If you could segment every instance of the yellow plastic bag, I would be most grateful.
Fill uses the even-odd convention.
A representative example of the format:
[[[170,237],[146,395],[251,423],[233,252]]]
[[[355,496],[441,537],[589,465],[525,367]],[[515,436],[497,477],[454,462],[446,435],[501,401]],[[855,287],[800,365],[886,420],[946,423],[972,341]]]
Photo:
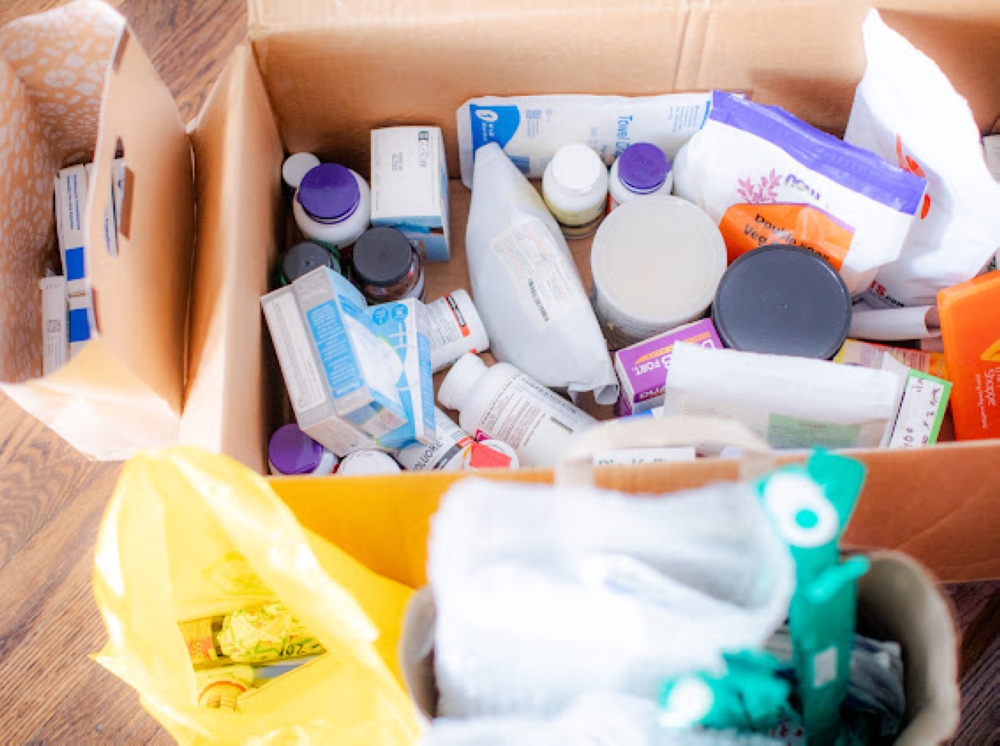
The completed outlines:
[[[111,639],[96,660],[137,689],[145,708],[180,742],[388,744],[412,743],[419,738],[421,725],[402,683],[396,654],[404,611],[413,589],[374,573],[320,537],[302,528],[264,479],[233,460],[190,448],[141,453],[128,462],[104,517],[96,549],[94,592]],[[195,674],[177,623],[226,613],[238,607],[279,599],[324,646],[328,654],[257,689],[243,711],[235,713],[198,706]]]

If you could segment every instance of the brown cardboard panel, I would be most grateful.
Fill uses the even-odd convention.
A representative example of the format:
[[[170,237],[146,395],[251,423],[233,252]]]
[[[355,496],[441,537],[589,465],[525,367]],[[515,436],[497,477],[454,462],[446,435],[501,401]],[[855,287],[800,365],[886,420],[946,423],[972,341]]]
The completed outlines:
[[[688,14],[683,4],[647,4],[626,8],[601,3],[577,10],[558,2],[532,9],[523,1],[523,11],[460,13],[448,3],[432,3],[430,12],[417,11],[407,17],[401,10],[377,14],[389,4],[351,15],[349,7],[337,16],[341,24],[318,28],[315,15],[299,29],[279,31],[259,26],[251,29],[254,50],[277,117],[282,139],[288,151],[309,150],[368,174],[370,128],[395,124],[424,124],[440,126],[445,134],[449,172],[457,175],[455,109],[469,97],[486,94],[577,93],[650,94],[674,89],[681,42]]]
[[[107,349],[133,369],[138,376],[177,413],[181,411],[184,389],[188,302],[194,244],[194,199],[192,154],[185,128],[169,91],[161,81],[139,44],[126,32],[122,37],[106,86],[95,163],[95,173],[88,203],[89,237],[88,261],[91,274],[96,322]],[[132,192],[124,197],[132,205],[127,238],[119,232],[118,255],[113,257],[104,249],[103,216],[111,196],[111,163],[119,142],[123,143]]]
[[[198,244],[192,291],[189,386],[181,429],[183,440],[231,455],[261,472],[265,467],[262,436],[266,434],[265,391],[261,347],[264,334],[259,299],[268,289],[269,271],[277,255],[276,230],[283,225],[279,175],[283,154],[265,92],[248,47],[242,46],[234,53],[216,86],[192,135],[197,164]]]
[[[60,166],[58,155],[49,140],[44,137],[41,122],[24,85],[9,64],[0,56],[0,131],[8,133],[0,142],[0,289],[0,381],[16,383],[42,375],[41,310],[38,280],[45,275],[46,260],[55,247],[55,231],[52,204],[53,181]]]

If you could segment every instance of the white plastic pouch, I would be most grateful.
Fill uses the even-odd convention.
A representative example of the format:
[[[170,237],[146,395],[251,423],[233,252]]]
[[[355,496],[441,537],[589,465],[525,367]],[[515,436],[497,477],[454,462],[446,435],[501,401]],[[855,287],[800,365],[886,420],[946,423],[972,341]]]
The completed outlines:
[[[494,142],[477,151],[473,193],[468,221],[466,247],[473,296],[497,359],[511,364],[546,386],[569,391],[571,395],[592,390],[598,403],[611,404],[618,398],[618,383],[607,350],[607,346],[562,233],[537,192]]]
[[[995,182],[985,163],[978,129],[968,104],[934,62],[884,23],[877,11],[871,11],[863,24],[863,32],[867,65],[863,79],[857,89],[845,139],[927,179],[927,192],[898,260],[880,270],[865,299],[882,307],[935,304],[937,291],[976,276],[1000,246],[1000,185]]]
[[[665,415],[707,415],[737,420],[762,437],[775,449],[876,447],[887,444],[902,395],[900,378],[888,371],[840,365],[828,361],[730,350],[710,349],[690,344],[677,344],[674,349],[664,402]]]
[[[515,165],[529,178],[541,178],[548,162],[560,147],[573,143],[584,143],[596,151],[609,167],[622,151],[634,142],[650,142],[659,146],[671,161],[681,146],[705,123],[713,96],[708,92],[633,97],[586,95],[546,95],[503,97],[492,96],[470,99],[456,111],[462,181],[468,188],[472,186],[474,155],[481,146],[497,142]]]
[[[504,483],[468,478],[451,487],[432,523],[427,572],[437,609],[434,667],[439,694],[437,714],[446,717],[477,717],[510,714],[552,716],[589,691],[616,692],[654,700],[665,678],[687,670],[720,671],[723,652],[760,646],[784,620],[794,583],[794,568],[786,546],[766,518],[750,485],[721,483],[659,499],[584,488]]]
[[[825,257],[839,270],[852,295],[866,291],[879,268],[896,260],[924,193],[925,180],[882,160],[877,156],[812,127],[778,107],[762,105],[716,91],[707,123],[679,152],[674,165],[674,193],[699,205],[718,223],[725,240],[730,262],[745,252],[766,244],[793,244],[809,249]]]

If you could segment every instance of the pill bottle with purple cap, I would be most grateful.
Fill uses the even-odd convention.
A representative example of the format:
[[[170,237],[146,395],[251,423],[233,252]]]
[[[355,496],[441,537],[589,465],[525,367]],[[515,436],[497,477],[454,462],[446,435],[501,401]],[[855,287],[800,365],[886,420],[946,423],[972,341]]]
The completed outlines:
[[[332,473],[339,462],[338,457],[333,453],[304,433],[295,423],[282,426],[276,430],[269,441],[268,454],[270,472],[274,475],[327,475]]]
[[[613,164],[610,175],[609,186],[608,211],[612,211],[621,204],[641,196],[652,194],[670,194],[673,186],[673,174],[671,164],[661,149],[652,143],[640,142],[627,147]]]
[[[311,169],[302,178],[293,200],[293,213],[297,226],[307,238],[328,248],[345,253],[370,225],[370,191],[366,182],[355,172],[339,164],[325,163]]]

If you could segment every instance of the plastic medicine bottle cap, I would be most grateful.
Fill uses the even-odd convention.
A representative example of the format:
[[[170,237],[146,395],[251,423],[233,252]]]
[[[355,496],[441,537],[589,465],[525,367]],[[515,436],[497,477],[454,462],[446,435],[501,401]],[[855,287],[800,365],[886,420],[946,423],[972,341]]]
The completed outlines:
[[[591,148],[575,142],[558,150],[552,161],[552,174],[559,185],[571,193],[578,194],[584,194],[593,189],[600,179],[601,171],[606,169],[599,156]]]
[[[319,158],[315,154],[304,152],[290,154],[285,160],[282,166],[282,177],[286,185],[292,189],[297,189],[306,174],[321,163]]]
[[[341,164],[326,163],[312,168],[303,178],[298,189],[297,199],[307,214],[314,219],[321,222],[338,222],[353,214],[361,201],[360,189],[353,173]]]
[[[407,238],[395,228],[384,226],[367,229],[356,242],[354,246],[353,257],[354,268],[358,277],[363,283],[383,287],[396,284],[406,276],[413,262],[413,249]]]
[[[315,243],[309,242],[300,242],[287,251],[282,260],[282,273],[286,281],[290,283],[319,267],[326,267],[338,271],[334,258],[330,251]]]
[[[831,359],[843,344],[850,326],[852,309],[850,293],[837,270],[819,255],[799,247],[775,244],[757,248],[741,256],[730,265],[719,284],[712,310],[712,317],[721,340],[725,346],[738,350],[824,359]]]
[[[278,473],[287,475],[298,474],[312,474],[318,469],[324,455],[324,447],[301,431],[295,423],[282,426],[271,436],[268,448],[269,462]]]
[[[438,399],[441,404],[448,409],[459,410],[480,379],[487,371],[487,367],[480,357],[474,354],[466,353],[454,364],[442,383],[438,393]]]
[[[663,184],[670,169],[671,165],[662,150],[658,147],[650,143],[636,143],[625,149],[619,158],[618,165],[618,177],[632,192],[643,193],[655,191]]]

